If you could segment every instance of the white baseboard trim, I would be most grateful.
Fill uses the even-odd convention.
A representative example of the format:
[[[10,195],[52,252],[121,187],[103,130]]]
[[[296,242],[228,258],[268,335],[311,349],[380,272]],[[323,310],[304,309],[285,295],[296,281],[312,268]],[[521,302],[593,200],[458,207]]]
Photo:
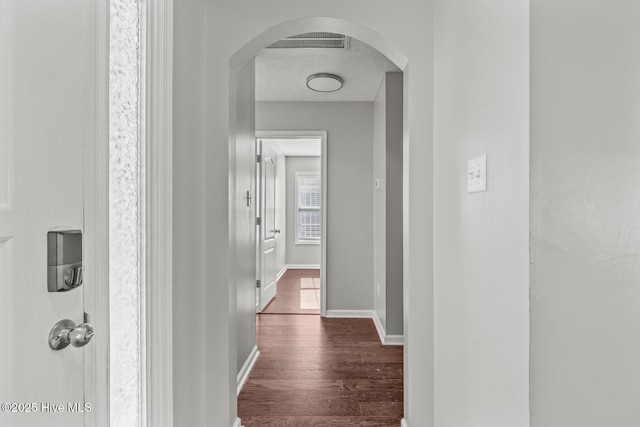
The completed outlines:
[[[320,264],[287,264],[285,269],[320,269]]]
[[[380,340],[383,345],[404,345],[404,335],[387,335],[381,322],[375,310],[327,310],[326,317],[329,318],[368,318],[372,319],[378,333]]]
[[[241,426],[241,422],[240,418],[236,418],[236,419],[232,427],[243,427]]]
[[[384,327],[376,311],[374,310],[371,315],[373,321],[379,336],[380,340],[383,345],[404,345],[404,339],[403,335],[387,335]]]
[[[276,278],[276,283],[282,277],[287,270],[287,265],[284,265],[277,275]]]
[[[403,418],[401,421],[401,427],[409,427],[409,426],[406,420]]]
[[[373,310],[327,310],[326,318],[372,318],[373,314]]]
[[[373,321],[379,336],[381,343],[385,344],[384,343],[386,334],[385,329],[376,311],[374,309],[372,316]]]
[[[403,346],[404,344],[404,336],[402,335],[385,335],[384,342],[383,340],[383,345],[396,345]]]
[[[250,354],[244,364],[237,377],[237,394],[239,395],[242,389],[248,378],[250,373],[254,366],[257,360],[260,353],[255,345]],[[235,422],[239,422],[239,420]],[[237,425],[240,426],[240,424]]]

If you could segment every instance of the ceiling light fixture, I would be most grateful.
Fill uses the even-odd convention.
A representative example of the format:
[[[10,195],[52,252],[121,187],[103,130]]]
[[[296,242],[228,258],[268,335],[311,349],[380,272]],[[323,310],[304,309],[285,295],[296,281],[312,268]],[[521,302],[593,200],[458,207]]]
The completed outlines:
[[[335,74],[325,73],[318,73],[312,75],[307,78],[307,87],[312,90],[318,92],[334,92],[342,88],[343,84],[343,79]]]

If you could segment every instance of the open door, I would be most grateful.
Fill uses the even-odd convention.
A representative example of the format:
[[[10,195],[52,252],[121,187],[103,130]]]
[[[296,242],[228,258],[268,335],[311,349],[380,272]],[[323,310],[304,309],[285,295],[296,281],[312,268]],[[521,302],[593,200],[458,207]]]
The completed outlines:
[[[276,235],[280,233],[279,226],[276,222],[276,188],[277,156],[275,151],[266,144],[259,138],[257,142],[258,161],[257,165],[258,189],[258,213],[257,228],[258,254],[257,285],[258,289],[256,303],[256,311],[261,312],[276,295],[277,291],[276,247],[277,243]]]
[[[106,349],[107,332],[96,326],[95,337],[84,311],[94,312],[85,306],[89,287],[97,286],[94,280],[86,280],[87,249],[96,246],[95,237],[86,230],[85,177],[94,172],[84,164],[87,150],[102,142],[93,139],[94,119],[88,112],[91,108],[95,83],[93,73],[98,54],[95,50],[96,30],[94,20],[97,3],[71,0],[48,2],[32,0],[1,0],[0,5],[0,296],[0,425],[10,427],[34,426],[75,427],[104,425],[93,418],[96,413],[104,413],[101,403],[94,400],[96,379],[84,373],[95,370],[96,357],[90,356],[98,341]],[[92,268],[88,277],[96,277],[96,265],[90,255]]]

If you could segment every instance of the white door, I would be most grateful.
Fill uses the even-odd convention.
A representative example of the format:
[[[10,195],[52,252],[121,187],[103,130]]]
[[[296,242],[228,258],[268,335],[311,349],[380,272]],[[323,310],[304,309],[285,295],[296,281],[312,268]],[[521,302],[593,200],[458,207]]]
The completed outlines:
[[[84,359],[85,351],[99,339],[108,339],[98,330],[95,340],[79,348],[71,346],[59,351],[51,350],[47,337],[56,322],[66,318],[77,324],[83,323],[85,289],[90,283],[65,292],[49,292],[47,288],[48,253],[47,248],[47,233],[52,230],[83,230],[84,142],[89,143],[86,109],[91,102],[91,72],[95,58],[90,42],[96,36],[92,25],[94,2],[73,0],[0,0],[0,326],[0,427],[26,426],[83,427],[91,402],[85,402],[85,363],[91,363],[91,358]]]
[[[280,232],[279,226],[276,222],[276,179],[277,159],[276,152],[262,140],[258,140],[258,149],[260,154],[259,171],[260,182],[259,187],[259,212],[260,222],[258,226],[259,262],[258,276],[260,281],[258,304],[257,311],[262,311],[276,295],[277,291],[276,249],[277,241],[277,236]]]

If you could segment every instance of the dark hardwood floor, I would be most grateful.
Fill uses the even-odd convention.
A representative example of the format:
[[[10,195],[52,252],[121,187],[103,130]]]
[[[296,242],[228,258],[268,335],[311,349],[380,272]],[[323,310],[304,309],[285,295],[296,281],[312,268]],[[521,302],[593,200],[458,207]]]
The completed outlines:
[[[370,319],[324,319],[319,316],[297,315],[259,315],[257,321],[257,343],[261,353],[251,374],[238,399],[238,413],[244,427],[362,426],[375,427],[398,427],[403,414],[403,351],[401,346],[382,346],[373,323]]]
[[[278,288],[276,296],[263,311],[264,314],[320,314],[320,270],[316,269],[292,269],[285,272],[278,282]]]

